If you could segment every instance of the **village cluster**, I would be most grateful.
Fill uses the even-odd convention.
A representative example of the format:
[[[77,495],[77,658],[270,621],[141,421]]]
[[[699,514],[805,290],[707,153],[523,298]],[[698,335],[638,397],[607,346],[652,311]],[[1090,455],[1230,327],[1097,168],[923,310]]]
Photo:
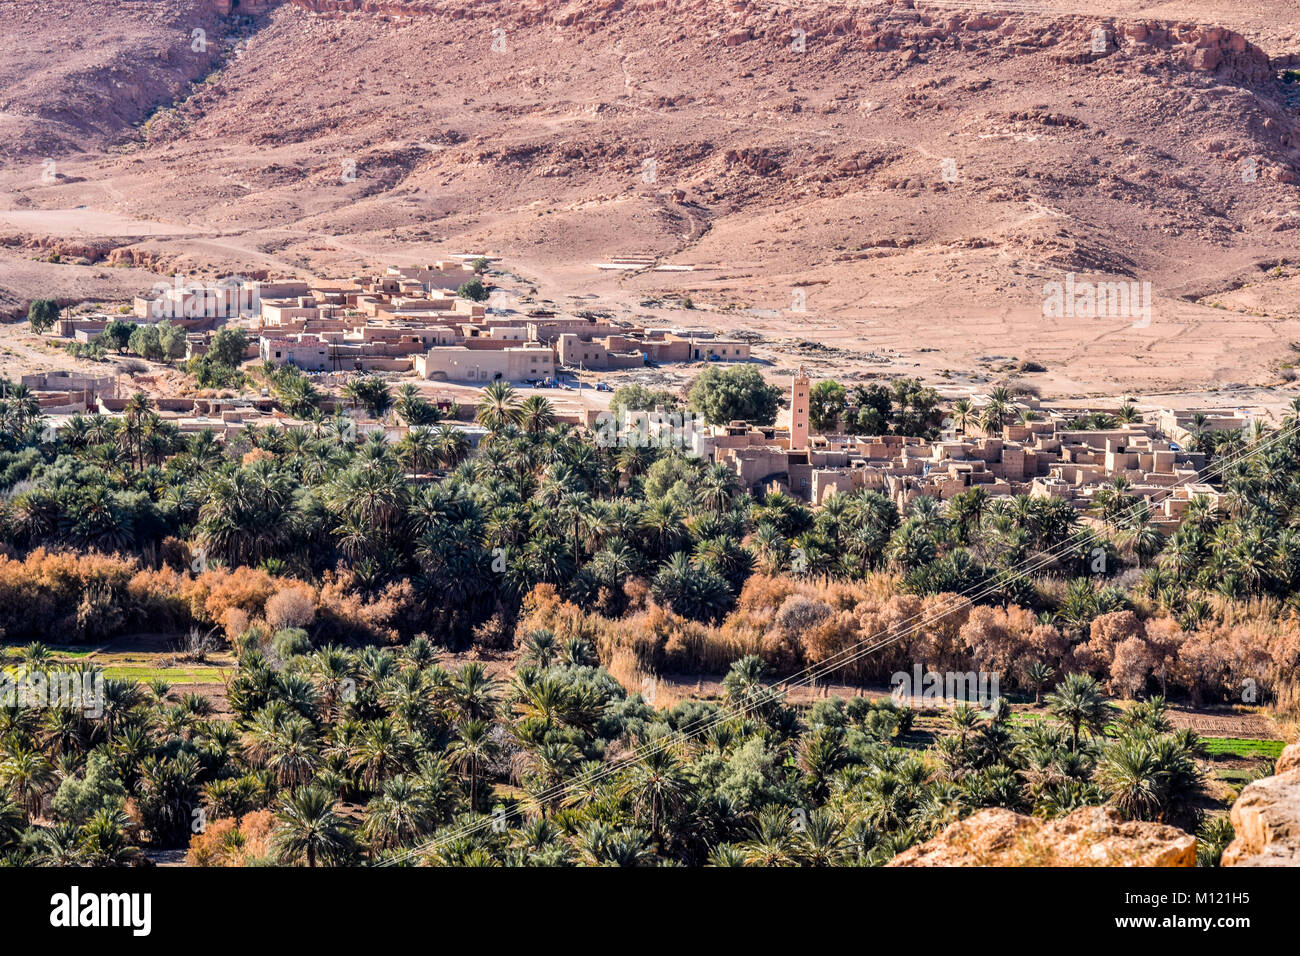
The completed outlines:
[[[435,383],[484,386],[494,382],[557,388],[565,371],[599,372],[678,362],[748,362],[750,343],[701,331],[635,327],[588,314],[561,314],[554,310],[493,308],[465,291],[490,260],[466,255],[420,267],[389,267],[383,274],[357,276],[347,281],[227,280],[213,284],[177,281],[133,301],[133,322],[168,322],[185,329],[186,358],[205,354],[211,337],[220,327],[240,327],[247,335],[246,359],[307,372],[324,385],[322,411],[352,414],[359,433],[381,430],[395,442],[409,429],[391,418],[373,420],[334,397],[330,390],[358,374],[380,373],[426,381],[436,391],[428,396],[445,414],[457,407],[454,393],[437,394]],[[743,487],[777,489],[818,505],[829,495],[867,489],[885,493],[902,508],[919,495],[944,499],[976,487],[990,494],[1062,497],[1084,511],[1100,489],[1122,478],[1129,494],[1150,501],[1154,523],[1176,526],[1193,495],[1216,496],[1213,486],[1197,479],[1206,455],[1188,448],[1195,429],[1240,430],[1249,424],[1243,412],[1159,410],[1140,420],[1102,429],[1070,427],[1086,409],[1055,409],[1030,396],[1017,397],[1015,411],[1028,413],[990,433],[970,434],[947,423],[939,438],[813,434],[810,425],[810,378],[801,368],[790,383],[788,424],[767,427],[742,421],[710,426],[694,415],[665,409],[615,416],[601,406],[557,396],[555,418],[590,429],[600,445],[650,442],[678,448],[733,469]],[[266,393],[250,397],[157,397],[156,411],[186,433],[210,429],[228,438],[247,425],[288,427],[297,423]],[[120,414],[128,398],[115,373],[99,376],[60,372],[24,376],[50,421],[81,413]],[[64,317],[55,325],[55,334],[83,342],[93,341],[115,317],[101,314]],[[470,422],[455,422],[475,444],[482,432]]]
[[[1102,429],[1069,427],[1081,415],[1080,409],[1059,410],[1024,395],[1015,401],[1018,409],[1029,413],[1027,421],[1002,425],[1000,432],[967,436],[948,424],[937,440],[891,435],[875,436],[813,435],[810,426],[810,376],[801,368],[791,381],[789,427],[760,427],[740,421],[710,427],[692,419],[680,426],[677,418],[661,409],[625,426],[647,432],[651,442],[667,446],[685,444],[696,454],[734,470],[743,487],[779,491],[820,506],[830,494],[872,490],[888,495],[901,510],[921,495],[944,500],[977,487],[990,496],[1023,495],[1062,498],[1084,512],[1098,492],[1122,478],[1128,495],[1149,501],[1155,526],[1177,527],[1191,499],[1198,494],[1217,502],[1220,492],[1200,477],[1206,463],[1206,453],[1187,449],[1197,431],[1241,431],[1249,426],[1249,417],[1240,411],[1163,409],[1143,420]],[[685,441],[676,433],[681,426],[687,430]],[[1114,412],[1100,407],[1083,412]]]
[[[551,384],[560,368],[602,371],[688,361],[745,361],[751,356],[748,342],[719,338],[707,332],[647,328],[612,323],[591,315],[560,316],[551,309],[535,308],[525,313],[495,308],[460,293],[489,259],[467,255],[421,267],[390,267],[383,273],[333,282],[224,280],[213,284],[180,281],[156,287],[152,295],[135,298],[132,320],[142,323],[166,321],[186,329],[186,359],[205,352],[211,335],[220,325],[237,325],[248,333],[250,357],[275,365],[292,365],[305,372],[414,372],[422,379],[473,384],[500,381]],[[57,334],[90,343],[113,317],[99,315],[60,320]]]

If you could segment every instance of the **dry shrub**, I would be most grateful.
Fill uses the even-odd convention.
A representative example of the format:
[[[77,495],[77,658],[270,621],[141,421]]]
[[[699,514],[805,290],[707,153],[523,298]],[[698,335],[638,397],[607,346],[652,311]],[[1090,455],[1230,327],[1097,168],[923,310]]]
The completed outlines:
[[[108,584],[89,584],[83,591],[76,608],[75,621],[75,633],[77,640],[82,642],[101,641],[117,633],[121,628],[125,619],[121,603],[114,595]]]
[[[723,672],[737,659],[754,654],[762,654],[763,629],[752,622],[741,619],[729,619],[719,628],[703,627],[691,622],[685,623],[700,627],[699,637],[693,642],[697,648],[700,670],[710,672]]]
[[[1045,662],[1059,675],[1082,669],[1110,682],[1117,693],[1140,693],[1153,678],[1166,693],[1171,686],[1190,691],[1196,704],[1206,699],[1240,701],[1243,680],[1255,681],[1262,703],[1283,699],[1300,709],[1294,674],[1300,673],[1300,621],[1272,598],[1224,606],[1225,622],[1188,635],[1169,616],[1143,619],[1130,610],[1101,615],[1092,622],[1086,642],[1076,645],[1057,627],[1041,623],[1024,607],[975,606],[953,594],[921,596],[894,593],[898,577],[875,574],[862,581],[822,583],[755,573],[746,583],[732,612],[717,627],[690,621],[654,604],[614,620],[586,612],[561,598],[553,587],[542,584],[526,597],[519,625],[523,632],[545,626],[562,639],[580,635],[592,641],[605,665],[658,673],[719,673],[745,654],[759,654],[778,676],[875,647],[836,671],[848,681],[885,681],[893,672],[918,664],[938,670],[987,670],[1020,677],[1030,663]]]
[[[561,642],[574,637],[583,638],[595,646],[603,661],[610,659],[603,648],[596,617],[587,615],[580,607],[561,598],[553,585],[540,583],[531,590],[522,603],[516,630],[517,634],[525,634],[536,629],[551,629]]]
[[[1141,620],[1131,611],[1124,610],[1098,616],[1091,621],[1089,641],[1076,648],[1076,665],[1099,678],[1107,678],[1117,645],[1134,638],[1145,639],[1145,628]]]
[[[892,659],[889,650],[872,655],[864,661],[866,673],[876,680],[886,679],[897,670],[910,669],[916,664],[944,670],[969,670],[974,662],[968,636],[963,633],[973,609],[970,601],[947,593],[920,598],[912,595],[898,595],[885,602],[884,609],[891,633],[903,634],[894,647]],[[873,631],[868,636],[873,643],[877,638]]]
[[[1006,608],[981,606],[971,608],[968,618],[960,630],[961,639],[975,670],[1010,675],[1015,671],[1019,662],[1034,656],[1032,637],[1037,625],[1034,615],[1025,609],[1013,606]]]
[[[1115,645],[1109,671],[1111,692],[1120,694],[1126,699],[1131,699],[1144,687],[1154,668],[1154,657],[1146,641],[1142,637],[1133,636],[1124,639]]]
[[[191,569],[193,558],[192,552],[187,542],[172,536],[168,536],[162,540],[159,553],[162,565],[175,571],[187,571]]]
[[[833,613],[831,606],[823,601],[800,594],[792,594],[784,600],[778,609],[773,621],[776,627],[798,634],[814,628]]]
[[[271,853],[270,839],[274,821],[274,814],[268,810],[258,810],[244,815],[238,822],[231,818],[222,818],[208,824],[203,833],[192,836],[186,858],[187,865],[199,867],[235,867],[246,866],[252,861],[266,860]]]
[[[250,621],[248,612],[238,607],[228,607],[223,614],[221,625],[227,637],[233,641],[249,629]]]
[[[1022,664],[1041,662],[1050,666],[1059,674],[1073,669],[1073,646],[1069,638],[1052,624],[1037,624],[1028,636],[1031,658]]]
[[[1189,689],[1194,706],[1201,706],[1207,694],[1217,697],[1226,690],[1227,680],[1226,661],[1218,641],[1221,637],[1219,628],[1203,628],[1188,637],[1179,648],[1174,671],[1176,681]]]
[[[192,836],[186,856],[186,865],[196,867],[216,867],[232,865],[229,861],[231,854],[237,850],[238,830],[236,820],[229,818],[222,818],[214,821],[206,826],[202,832]]]
[[[802,643],[805,656],[809,663],[818,663],[835,658],[853,647],[857,639],[857,618],[851,611],[843,610],[825,616],[805,632]]]
[[[308,585],[299,582],[295,582],[282,587],[265,602],[265,619],[268,626],[273,632],[288,628],[304,628],[313,622],[316,611],[316,591]]]
[[[277,581],[268,573],[260,569],[242,566],[231,570],[217,568],[206,571],[198,575],[196,580],[204,593],[203,602],[204,611],[214,623],[225,621],[227,611],[231,608],[236,608],[246,613],[249,619],[263,618],[267,601],[277,589]]]
[[[802,653],[802,643],[800,637],[782,629],[774,629],[762,634],[760,641],[760,655],[769,668],[776,673],[783,675],[792,673],[800,669]]]
[[[315,631],[318,640],[326,643],[334,641],[399,643],[405,633],[413,633],[419,623],[417,598],[409,580],[405,579],[389,583],[374,601],[368,601],[350,589],[350,581],[347,577],[327,574],[319,594],[318,616]]]
[[[473,628],[472,635],[472,642],[474,646],[497,650],[508,648],[512,642],[511,631],[502,613],[494,613],[489,618]]]
[[[1279,701],[1300,668],[1300,629],[1293,615],[1276,618],[1252,618],[1232,613],[1228,623],[1205,627],[1188,635],[1172,651],[1171,679],[1191,691],[1194,704],[1198,705],[1206,700],[1266,703]],[[1255,701],[1244,701],[1243,690],[1253,685],[1257,695]]]
[[[1300,724],[1300,679],[1290,677],[1282,682],[1277,690],[1275,708],[1283,724],[1290,725],[1287,735],[1287,739],[1295,739],[1297,729],[1295,725]]]
[[[642,667],[652,669],[662,667],[665,661],[664,650],[672,635],[672,616],[657,606],[652,606],[648,609],[617,620],[599,621],[593,645],[602,662],[611,662],[621,654],[630,655]]]
[[[1160,682],[1162,695],[1167,695],[1169,682],[1175,670],[1179,651],[1186,639],[1186,635],[1176,620],[1171,617],[1149,619],[1145,622],[1146,640],[1151,657],[1152,675]]]
[[[241,464],[247,466],[263,460],[275,460],[275,454],[263,448],[254,448],[242,455]]]
[[[789,596],[799,590],[799,583],[794,578],[761,574],[753,574],[744,584],[736,602],[736,613],[747,614],[756,612],[769,613],[775,608],[781,606]]]
[[[604,667],[620,684],[630,694],[639,693],[642,688],[642,683],[647,675],[634,653],[628,649],[618,648]]]
[[[865,601],[855,610],[856,628],[850,644],[857,651],[874,650],[847,664],[837,672],[850,680],[884,680],[896,670],[909,669],[918,662],[931,667],[941,667],[946,656],[941,650],[950,642],[951,617],[945,615],[926,615],[927,601],[915,595],[896,595],[881,603]],[[922,626],[930,616],[936,617],[937,630]]]
[[[246,839],[246,856],[256,856],[265,858],[270,851],[270,843],[275,821],[273,812],[266,809],[246,813],[240,820],[240,828]]]
[[[137,572],[127,584],[127,595],[132,608],[132,618],[137,627],[147,631],[165,633],[189,629],[196,622],[187,595],[192,579],[169,566],[165,566],[157,571],[146,569]]]
[[[640,694],[647,704],[658,709],[669,709],[677,704],[683,698],[672,691],[671,686],[656,677],[653,672],[643,667],[631,650],[621,648],[615,651],[606,668],[610,673],[630,695]]]
[[[634,577],[628,579],[624,584],[623,591],[627,604],[626,611],[632,613],[644,610],[650,602],[650,586],[643,578]]]
[[[0,629],[8,639],[49,639],[51,634],[97,638],[111,635],[125,623],[124,603],[129,581],[138,568],[132,559],[95,553],[49,552],[39,547],[22,560],[0,555]]]

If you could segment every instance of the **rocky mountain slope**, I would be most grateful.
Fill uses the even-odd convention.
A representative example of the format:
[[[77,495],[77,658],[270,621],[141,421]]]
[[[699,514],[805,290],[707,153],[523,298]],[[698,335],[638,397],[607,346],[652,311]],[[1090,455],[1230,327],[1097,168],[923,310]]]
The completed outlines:
[[[59,3],[13,0],[0,5],[0,36],[6,37],[6,55],[0,59],[0,154],[6,167],[106,147],[159,106],[170,104],[194,82],[209,73],[220,59],[219,37],[230,28],[209,0],[81,0]]]
[[[445,252],[488,248],[509,258],[545,294],[595,296],[617,311],[656,297],[739,311],[745,324],[769,336],[790,331],[792,289],[804,290],[810,314],[797,322],[834,346],[944,349],[944,361],[955,368],[1004,349],[1009,339],[1033,343],[1036,359],[1060,372],[1063,388],[1255,378],[1300,334],[1295,296],[1258,296],[1265,310],[1217,302],[1227,290],[1271,280],[1270,271],[1293,258],[1300,223],[1300,87],[1279,77],[1299,45],[1295,10],[1272,21],[1259,42],[1236,30],[1171,18],[1192,4],[1116,4],[1134,18],[1087,13],[1087,4],[824,2],[799,7],[737,0],[532,0],[525,4],[453,3],[450,0],[292,0],[235,7],[222,64],[143,129],[130,124],[166,84],[205,75],[179,26],[190,17],[217,17],[223,2],[95,0],[115,25],[151,10],[174,47],[114,58],[137,61],[139,95],[100,108],[104,88],[66,80],[57,97],[24,80],[22,98],[9,97],[47,124],[57,122],[39,145],[3,151],[0,236],[13,250],[94,241],[103,258],[167,271],[342,271]],[[1043,285],[1071,272],[1152,282],[1157,323],[1139,333],[1129,318],[1045,326],[1041,311]],[[597,275],[590,263],[615,253],[650,253],[698,268],[695,273]],[[39,177],[38,159],[62,142],[61,180]],[[83,205],[89,210],[74,230],[60,216]],[[691,320],[721,323],[736,312],[711,312]],[[10,286],[12,303],[36,290]]]

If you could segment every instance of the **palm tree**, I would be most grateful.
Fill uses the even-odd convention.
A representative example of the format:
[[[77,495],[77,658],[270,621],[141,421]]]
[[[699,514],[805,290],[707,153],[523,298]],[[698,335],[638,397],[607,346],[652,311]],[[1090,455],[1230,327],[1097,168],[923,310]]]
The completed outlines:
[[[537,629],[529,632],[523,639],[522,646],[524,653],[522,660],[527,663],[543,668],[549,667],[554,659],[557,650],[555,632],[545,629]]]
[[[1125,403],[1119,410],[1116,417],[1119,422],[1124,424],[1128,424],[1141,421],[1141,414],[1135,406],[1129,403]]]
[[[1042,689],[1051,680],[1055,673],[1054,669],[1049,665],[1041,661],[1034,661],[1026,670],[1025,674],[1027,682],[1034,688],[1035,694],[1034,705],[1039,706],[1042,702]]]
[[[391,719],[382,719],[369,722],[353,744],[352,752],[347,762],[349,769],[356,771],[363,784],[372,790],[377,788],[383,781],[409,767],[412,762],[413,742]]]
[[[310,416],[313,411],[318,411],[317,404],[320,398],[319,392],[309,378],[296,370],[290,372],[284,371],[272,380],[281,407],[290,415],[299,418]]]
[[[74,452],[79,452],[85,449],[90,442],[90,421],[85,415],[75,414],[58,429],[58,435],[68,446]]]
[[[54,780],[53,769],[41,751],[20,745],[9,752],[5,760],[0,763],[0,786],[5,789],[16,803],[22,807],[29,821],[39,813],[46,793]]]
[[[489,719],[497,708],[497,682],[489,677],[485,666],[479,662],[469,662],[462,666],[455,676],[449,689],[449,695],[452,705],[463,719],[482,720]]]
[[[581,762],[582,754],[573,743],[566,740],[545,740],[539,743],[535,742],[524,754],[527,770],[525,780],[544,814],[551,812],[563,796],[563,785]]]
[[[991,436],[1001,433],[1005,420],[1007,410],[1005,404],[998,402],[990,402],[979,416],[979,423],[982,430],[986,435]]]
[[[40,417],[40,409],[39,402],[26,385],[20,383],[7,386],[4,406],[13,425],[13,430],[20,434],[26,432],[29,426],[37,421]]]
[[[116,867],[129,865],[139,857],[141,851],[129,844],[125,831],[129,824],[129,819],[123,811],[112,807],[101,807],[93,813],[80,832],[80,856],[85,865],[92,867]]]
[[[1108,747],[1097,771],[1097,779],[1111,804],[1128,820],[1152,820],[1158,813],[1162,804],[1158,765],[1153,751],[1146,740],[1123,739],[1116,741]]]
[[[138,468],[143,470],[143,453],[141,444],[145,430],[145,419],[154,406],[153,402],[145,392],[136,392],[130,399],[128,399],[124,408],[123,433],[127,446],[128,455],[134,450],[134,455]]]
[[[1152,517],[1149,505],[1144,501],[1133,508],[1128,515],[1126,525],[1121,536],[1137,558],[1139,570],[1143,567],[1146,560],[1160,552],[1164,544],[1164,536],[1152,522]]]
[[[439,410],[421,396],[417,386],[408,382],[399,387],[393,408],[397,415],[410,428],[435,424],[440,416]]]
[[[796,854],[802,864],[817,867],[840,866],[850,851],[844,834],[845,828],[844,822],[829,808],[821,807],[808,814],[806,822],[796,838]]]
[[[1047,695],[1046,702],[1049,712],[1060,721],[1068,726],[1071,732],[1071,751],[1078,752],[1081,731],[1085,729],[1094,734],[1102,732],[1110,709],[1103,696],[1096,679],[1087,674],[1072,673],[1067,676],[1054,692]]]
[[[334,812],[334,798],[318,787],[299,787],[292,791],[281,803],[276,812],[277,825],[273,835],[273,842],[284,858],[294,861],[305,858],[307,865],[314,868],[319,859],[329,863],[343,861],[351,847],[352,841],[344,821]]]
[[[952,408],[952,417],[955,428],[964,436],[974,418],[973,404],[969,398],[962,398],[955,402]]]
[[[436,815],[417,780],[399,774],[384,783],[382,793],[369,803],[362,829],[373,849],[380,851],[412,843],[428,835],[435,825]]]
[[[281,786],[292,787],[305,784],[313,778],[317,762],[317,756],[313,729],[310,722],[300,716],[294,715],[280,722],[268,743],[267,769],[273,773]]]
[[[444,468],[453,468],[461,462],[470,454],[470,443],[463,431],[450,424],[442,424],[434,434],[433,447],[436,458]]]
[[[514,387],[508,383],[498,381],[489,385],[482,390],[476,415],[476,421],[494,435],[510,425],[516,425],[520,423],[522,411]]]
[[[518,417],[518,422],[527,434],[540,434],[551,428],[555,422],[555,417],[551,404],[547,398],[543,396],[534,395],[526,399],[519,408]]]
[[[665,498],[649,503],[641,518],[641,526],[650,539],[652,546],[652,554],[657,557],[663,557],[675,550],[680,544],[686,533],[681,513],[676,504],[669,499]]]
[[[435,437],[427,428],[420,427],[410,430],[397,444],[394,450],[397,458],[407,472],[416,474],[427,472],[439,459]]]
[[[206,481],[206,498],[199,509],[198,541],[211,558],[223,558],[231,565],[257,565],[267,558],[279,556],[296,522],[296,512],[291,478],[271,461],[263,460],[230,473],[215,473]]]
[[[56,822],[56,823],[40,833],[40,844],[33,858],[34,865],[52,867],[77,867],[84,864],[85,858],[82,849],[82,829],[74,822]]]
[[[562,497],[556,509],[572,532],[572,559],[575,566],[581,564],[581,528],[589,522],[593,516],[592,507],[593,500],[590,494],[583,492],[567,492]]]
[[[796,763],[806,780],[811,794],[820,802],[826,799],[829,788],[831,776],[847,763],[848,755],[843,745],[843,732],[838,728],[820,728],[801,737],[796,754]]]
[[[722,462],[709,467],[701,479],[697,490],[696,499],[701,506],[716,514],[722,513],[739,490],[739,484],[735,471]]]
[[[689,783],[678,758],[664,746],[658,746],[639,761],[634,762],[623,779],[622,790],[625,796],[631,799],[634,810],[638,815],[648,812],[651,836],[656,843],[661,842],[661,826],[665,818],[675,814],[686,802]]]
[[[381,418],[393,405],[393,398],[390,386],[382,379],[375,375],[368,375],[348,382],[341,390],[344,397],[348,399],[353,408],[363,406],[369,415],[375,418]]]
[[[751,838],[742,844],[746,865],[767,867],[794,865],[797,861],[797,849],[792,830],[792,820],[790,812],[786,807],[770,806],[760,810]]]
[[[447,752],[453,766],[466,770],[470,812],[477,812],[477,790],[478,778],[484,763],[497,753],[500,748],[492,736],[492,724],[485,720],[469,718],[459,722],[455,729],[456,736],[448,747]]]

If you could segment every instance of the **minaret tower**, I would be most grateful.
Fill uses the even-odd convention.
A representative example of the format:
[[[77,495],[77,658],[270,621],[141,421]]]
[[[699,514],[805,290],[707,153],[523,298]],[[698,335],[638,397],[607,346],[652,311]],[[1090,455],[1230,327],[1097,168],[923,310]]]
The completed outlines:
[[[791,406],[790,450],[804,450],[808,449],[809,428],[810,379],[805,369],[801,365],[792,380]]]

